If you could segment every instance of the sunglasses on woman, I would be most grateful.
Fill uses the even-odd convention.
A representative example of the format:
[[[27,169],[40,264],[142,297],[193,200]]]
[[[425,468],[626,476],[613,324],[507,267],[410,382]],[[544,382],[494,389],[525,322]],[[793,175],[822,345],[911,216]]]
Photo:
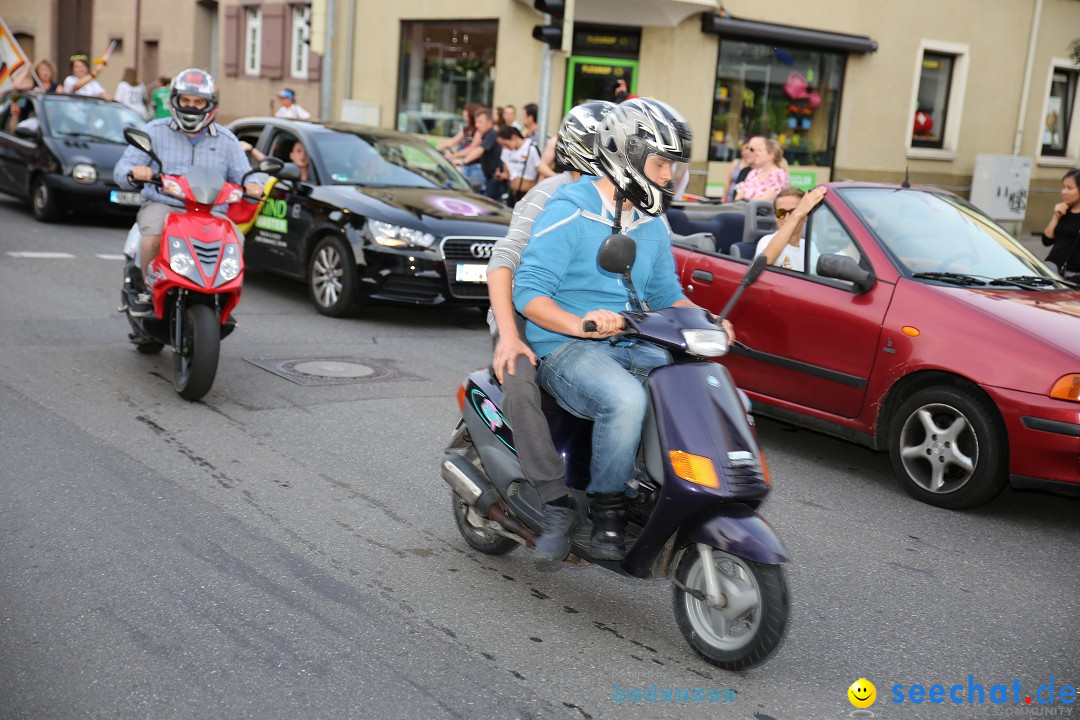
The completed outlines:
[[[778,219],[783,219],[787,217],[791,213],[795,210],[793,209],[787,209],[775,208],[775,217]]]

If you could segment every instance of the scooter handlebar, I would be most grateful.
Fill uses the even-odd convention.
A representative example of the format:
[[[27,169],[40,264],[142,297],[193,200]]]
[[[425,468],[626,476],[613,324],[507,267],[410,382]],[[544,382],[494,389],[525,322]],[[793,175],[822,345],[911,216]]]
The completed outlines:
[[[589,320],[585,320],[582,324],[582,328],[583,332],[597,332],[597,327],[595,321]]]

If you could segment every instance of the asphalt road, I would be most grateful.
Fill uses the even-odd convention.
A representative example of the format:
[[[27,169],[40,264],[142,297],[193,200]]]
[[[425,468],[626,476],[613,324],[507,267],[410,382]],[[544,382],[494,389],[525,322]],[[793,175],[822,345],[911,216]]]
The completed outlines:
[[[959,514],[917,504],[896,486],[886,457],[843,442],[770,422],[759,424],[776,487],[763,511],[792,552],[788,573],[794,603],[787,641],[767,665],[737,675],[712,668],[690,651],[674,623],[669,584],[625,579],[591,565],[538,573],[523,549],[499,559],[477,554],[457,535],[437,463],[456,416],[455,389],[465,373],[489,361],[489,339],[478,311],[373,308],[360,318],[336,321],[316,314],[301,286],[256,273],[247,278],[237,331],[224,342],[217,382],[202,403],[186,403],[172,390],[170,356],[141,357],[126,341],[126,322],[116,311],[124,225],[99,221],[38,225],[18,203],[0,195],[0,718],[775,718],[835,718],[852,713],[846,688],[861,676],[877,685],[876,718],[1004,717],[1025,707],[990,704],[991,686],[1020,680],[1022,701],[1053,676],[1056,690],[1080,684],[1077,615],[1080,611],[1080,503],[1048,495],[1007,492],[984,508]],[[352,384],[301,386],[254,364],[324,358],[349,359],[388,371],[389,377]],[[970,676],[986,690],[985,704],[893,704],[893,685],[968,686]],[[613,701],[613,691],[653,685],[673,688],[734,689],[734,701],[717,703]],[[21,252],[57,253],[71,257],[12,256]]]

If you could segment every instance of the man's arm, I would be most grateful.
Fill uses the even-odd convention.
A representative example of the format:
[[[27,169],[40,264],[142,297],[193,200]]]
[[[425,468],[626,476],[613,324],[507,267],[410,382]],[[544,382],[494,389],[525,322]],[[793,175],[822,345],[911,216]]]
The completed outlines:
[[[129,190],[138,187],[130,181],[129,176],[132,169],[137,166],[150,166],[151,160],[149,155],[136,147],[129,145],[125,150],[120,159],[114,167],[113,172],[113,178],[119,187]]]

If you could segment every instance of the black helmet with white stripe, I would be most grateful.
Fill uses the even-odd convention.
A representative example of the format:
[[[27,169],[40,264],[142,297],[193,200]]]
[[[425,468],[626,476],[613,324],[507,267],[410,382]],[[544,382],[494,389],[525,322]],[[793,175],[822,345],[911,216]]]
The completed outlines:
[[[560,125],[555,146],[555,168],[557,172],[575,171],[589,175],[601,175],[596,160],[596,134],[606,115],[615,107],[614,103],[603,101],[592,101],[573,107],[565,117]]]
[[[666,103],[650,98],[635,98],[615,106],[605,118],[599,131],[597,146],[597,162],[603,174],[615,184],[623,197],[644,213],[657,216],[666,210],[683,175],[687,170],[691,153],[691,128],[679,112]]]

